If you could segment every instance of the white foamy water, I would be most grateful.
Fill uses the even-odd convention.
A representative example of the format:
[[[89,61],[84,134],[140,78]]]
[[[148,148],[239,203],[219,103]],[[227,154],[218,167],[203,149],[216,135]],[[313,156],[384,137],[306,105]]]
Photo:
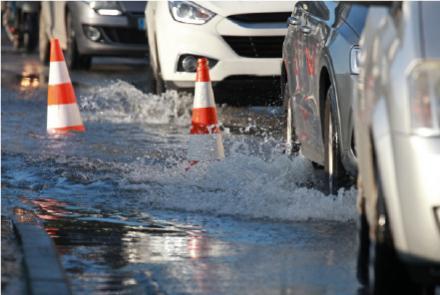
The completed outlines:
[[[126,175],[122,188],[145,191],[145,197],[148,203],[156,208],[171,209],[211,213],[218,215],[232,215],[250,218],[265,218],[289,221],[322,220],[337,221],[354,221],[356,217],[355,203],[357,191],[353,188],[348,190],[341,189],[337,195],[326,195],[314,187],[320,182],[311,164],[301,156],[291,159],[281,154],[275,156],[268,160],[264,160],[259,156],[234,152],[227,154],[225,160],[197,164],[186,171],[188,163],[184,162],[172,168],[167,168],[152,166],[133,165],[133,171]]]
[[[182,94],[175,91],[168,91],[162,95],[146,94],[129,83],[121,80],[117,80],[109,84],[96,86],[89,88],[81,97],[79,101],[83,116],[90,121],[109,121],[117,123],[132,123],[165,124],[172,123],[181,126],[185,126],[189,124],[190,120],[190,112],[192,104],[192,96],[188,94]]]
[[[250,218],[265,218],[289,221],[322,220],[337,221],[352,221],[356,219],[356,190],[352,188],[347,190],[341,189],[337,195],[326,195],[316,188],[323,185],[322,171],[315,171],[310,162],[301,156],[290,158],[283,154],[281,140],[269,136],[263,137],[223,132],[226,160],[199,163],[186,171],[190,164],[181,156],[186,149],[189,136],[187,128],[180,128],[182,134],[174,147],[167,144],[166,149],[176,149],[175,155],[164,162],[153,164],[145,164],[141,157],[125,167],[119,188],[138,191],[141,198],[154,208],[202,212],[219,215],[229,215]],[[190,122],[191,96],[170,92],[160,95],[146,94],[125,81],[117,81],[108,85],[93,87],[89,93],[81,96],[81,106],[88,120],[95,120],[141,124],[151,124],[153,129],[155,124],[168,124],[186,127]],[[157,151],[166,147],[158,143]],[[250,119],[251,128],[256,128],[255,123]]]

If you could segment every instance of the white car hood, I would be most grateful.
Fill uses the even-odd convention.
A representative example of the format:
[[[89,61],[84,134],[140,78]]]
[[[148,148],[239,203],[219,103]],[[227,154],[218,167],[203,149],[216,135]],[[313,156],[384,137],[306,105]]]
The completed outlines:
[[[258,13],[281,12],[292,12],[296,1],[192,1],[195,3],[210,10],[215,13],[224,17],[237,14]]]

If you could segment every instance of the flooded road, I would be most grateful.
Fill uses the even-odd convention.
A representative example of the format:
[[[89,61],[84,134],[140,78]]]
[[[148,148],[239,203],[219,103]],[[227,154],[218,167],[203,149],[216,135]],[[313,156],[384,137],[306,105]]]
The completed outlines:
[[[11,215],[16,207],[32,211],[40,218],[57,247],[74,294],[106,293],[112,294],[355,294],[358,288],[355,276],[356,231],[355,188],[340,191],[338,195],[327,196],[318,189],[322,184],[322,171],[316,170],[303,157],[290,158],[283,154],[282,133],[282,109],[275,107],[235,107],[221,105],[218,110],[223,132],[226,160],[217,162],[200,163],[187,171],[188,163],[186,159],[192,95],[170,92],[159,96],[149,93],[149,79],[145,60],[117,59],[98,59],[89,72],[71,72],[72,78],[86,129],[86,133],[63,136],[50,136],[46,134],[47,68],[40,66],[36,55],[26,56],[2,47],[1,121],[2,125],[2,215]]]

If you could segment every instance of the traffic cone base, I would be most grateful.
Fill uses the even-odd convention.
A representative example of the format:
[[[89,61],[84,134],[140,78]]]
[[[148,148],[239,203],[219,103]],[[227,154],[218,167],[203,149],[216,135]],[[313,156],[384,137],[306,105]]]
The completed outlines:
[[[53,134],[63,134],[68,133],[72,131],[79,132],[84,132],[85,130],[84,126],[80,125],[82,126],[72,126],[61,128],[55,128],[48,130],[48,133]]]
[[[47,131],[50,133],[65,133],[71,131],[85,132],[74,90],[70,78],[61,48],[57,39],[51,39],[51,49],[49,74],[48,91],[47,127]]]
[[[197,72],[194,97],[194,103],[192,113],[192,124],[190,132],[190,136],[188,154],[189,160],[193,163],[197,163],[197,161],[202,161],[224,159],[224,151],[221,132],[218,123],[217,113],[215,103],[214,96],[210,80],[207,59],[202,58],[198,60]]]
[[[217,160],[224,159],[224,149],[222,141],[222,133],[217,133],[215,134],[192,134],[188,151],[188,159],[195,161],[202,161]]]
[[[71,104],[62,104],[48,105],[48,113],[47,128],[50,133],[61,131],[65,132],[70,130],[75,131],[86,131],[82,123],[78,106],[75,102]],[[82,124],[78,124],[79,121]]]

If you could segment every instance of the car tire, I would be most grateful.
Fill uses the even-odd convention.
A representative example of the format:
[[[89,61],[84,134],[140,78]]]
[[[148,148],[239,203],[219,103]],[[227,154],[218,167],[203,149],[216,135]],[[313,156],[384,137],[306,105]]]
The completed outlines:
[[[165,92],[166,90],[165,84],[161,76],[159,68],[159,59],[157,47],[153,45],[156,60],[155,61],[151,53],[149,59],[149,64],[151,76],[151,88],[153,93],[159,95]]]
[[[400,260],[394,246],[393,237],[388,216],[381,178],[378,168],[377,162],[375,162],[374,169],[375,180],[377,189],[377,208],[378,216],[376,232],[376,239],[373,252],[372,259],[373,264],[371,268],[373,272],[371,276],[373,279],[370,283],[370,289],[374,295],[385,294],[410,294],[431,295],[435,294],[435,286],[419,284],[413,281],[408,272],[405,266]]]
[[[376,241],[374,245],[373,262],[373,276],[374,280],[371,283],[372,294],[376,295],[383,294],[434,294],[433,288],[414,283],[411,279],[405,267],[399,259],[393,244],[393,240],[384,197],[380,177],[377,169],[375,169],[377,190],[378,194],[378,213],[382,222],[377,222]]]
[[[73,23],[73,19],[71,13],[68,12],[66,18],[67,45],[67,48],[65,54],[65,59],[67,66],[71,69],[89,69],[91,65],[91,57],[80,54],[77,47],[76,34]]]
[[[398,259],[395,250],[391,245],[381,242],[376,242],[374,247],[374,257],[373,266],[374,272],[373,293],[374,295],[387,294],[420,294],[415,285],[410,283],[409,278],[405,271],[404,267]]]
[[[366,214],[362,212],[359,217],[358,242],[359,240],[357,263],[357,270],[356,275],[359,282],[362,286],[367,287],[369,282],[369,271],[370,245],[369,230],[369,226]]]
[[[46,30],[46,26],[44,18],[43,13],[40,13],[39,22],[39,42],[38,40],[39,46],[39,58],[40,62],[44,65],[48,65],[49,61],[50,53],[50,41],[47,34]]]
[[[332,86],[330,86],[327,92],[325,103],[324,118],[324,142],[325,156],[324,169],[326,173],[327,191],[330,194],[336,194],[341,185],[341,178],[346,174],[342,164],[341,159],[340,152],[339,135],[337,131],[337,122],[334,109],[331,102],[335,100],[334,94],[334,90]]]
[[[155,73],[153,74],[152,83],[152,87],[153,93],[159,95],[165,92],[166,90],[164,82],[159,73]]]
[[[28,53],[33,52],[37,46],[38,42],[38,36],[39,32],[38,27],[39,21],[36,13],[27,13],[29,14],[24,14],[25,22],[25,31],[23,35],[23,46]]]
[[[392,243],[380,242],[376,242],[374,248],[373,266],[374,276],[374,280],[371,285],[372,292],[371,293],[375,295],[390,294],[403,294],[426,295],[435,295],[435,287],[430,285],[424,285],[415,283],[409,275],[405,267],[401,262]]]

